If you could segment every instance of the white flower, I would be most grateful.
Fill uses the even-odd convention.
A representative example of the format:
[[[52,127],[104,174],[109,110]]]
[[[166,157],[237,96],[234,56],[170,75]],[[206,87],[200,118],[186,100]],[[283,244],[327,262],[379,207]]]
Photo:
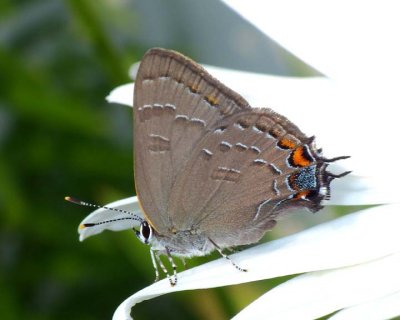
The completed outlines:
[[[333,196],[329,204],[355,205],[364,204],[386,204],[360,211],[290,236],[251,248],[231,256],[238,264],[248,269],[248,273],[239,273],[224,260],[220,259],[180,273],[178,286],[171,287],[166,279],[157,282],[131,296],[119,306],[114,315],[114,319],[130,319],[130,310],[135,304],[170,292],[230,285],[287,275],[304,273],[269,291],[238,314],[235,319],[277,319],[313,319],[338,311],[330,319],[387,319],[400,315],[400,231],[400,208],[397,184],[400,180],[400,171],[396,169],[398,152],[397,109],[400,104],[398,89],[400,47],[397,40],[400,21],[397,16],[397,4],[389,2],[334,1],[329,3],[317,1],[257,1],[225,0],[226,3],[283,46],[328,77],[296,78],[280,77],[225,70],[213,67],[207,68],[214,76],[242,95],[254,106],[269,106],[288,117],[308,134],[317,134],[318,144],[324,146],[332,155],[349,154],[352,158],[342,162],[337,170],[353,170],[351,176],[332,182]],[[134,86],[130,84],[116,88],[108,97],[108,101],[131,105]],[[108,205],[140,213],[135,197]],[[82,223],[102,222],[111,213],[100,208],[87,217]],[[80,228],[80,240],[104,230],[105,224],[96,228]],[[134,220],[131,224],[121,224],[114,228],[119,230],[134,227]],[[113,213],[113,217],[124,217],[123,213]]]

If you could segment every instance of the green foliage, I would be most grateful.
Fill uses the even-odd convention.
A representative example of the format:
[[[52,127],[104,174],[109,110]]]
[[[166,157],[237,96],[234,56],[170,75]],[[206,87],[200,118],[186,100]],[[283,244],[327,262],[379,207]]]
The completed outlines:
[[[103,28],[112,25],[113,20],[103,21],[99,12],[110,10],[105,2],[73,1],[64,3],[59,1],[39,1],[35,2],[9,2],[2,11],[0,30],[0,148],[0,206],[1,216],[0,251],[0,294],[1,298],[0,319],[110,319],[116,306],[131,293],[146,285],[152,274],[129,260],[131,256],[144,253],[144,248],[136,248],[133,234],[118,237],[108,234],[83,244],[79,243],[76,230],[81,219],[89,212],[85,209],[73,206],[63,200],[65,195],[73,194],[89,200],[101,203],[133,195],[133,189],[130,110],[109,106],[103,99],[114,86],[128,81],[127,70],[136,50],[119,50]],[[112,120],[120,112],[128,122],[124,139],[119,139],[117,122]],[[96,3],[96,10],[90,7]]]

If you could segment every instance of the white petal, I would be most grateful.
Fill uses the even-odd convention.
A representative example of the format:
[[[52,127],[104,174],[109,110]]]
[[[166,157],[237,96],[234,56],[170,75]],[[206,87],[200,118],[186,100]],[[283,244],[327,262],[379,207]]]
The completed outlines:
[[[315,319],[346,307],[370,301],[400,291],[400,278],[398,274],[400,267],[400,252],[371,262],[334,270],[314,272],[299,276],[286,282],[271,290],[265,294],[239,313],[234,319],[265,319],[266,314],[270,320],[296,319],[300,320]],[[363,314],[361,318],[348,317],[345,319],[368,319],[367,314]]]
[[[137,62],[131,65],[131,67],[129,69],[129,76],[132,80],[136,80],[136,78],[140,64],[140,60],[139,62]]]
[[[385,296],[381,298],[358,305],[344,309],[338,312],[328,319],[333,320],[342,320],[353,319],[355,320],[360,319],[365,320],[388,319],[393,319],[397,316],[400,316],[400,291],[396,292],[396,293]]]
[[[395,186],[398,180],[391,181],[391,179],[398,179],[396,175],[390,176],[359,176],[351,174],[341,179],[336,179],[332,182],[331,187],[332,191],[330,199],[324,202],[324,205],[368,205],[390,203],[398,203],[400,198],[398,192],[398,190]]]
[[[121,85],[112,90],[106,98],[106,100],[110,103],[116,103],[126,105],[132,107],[133,105],[133,90],[134,88],[132,83],[128,83],[128,84]]]
[[[105,230],[119,231],[124,230],[131,229],[140,225],[140,222],[136,220],[132,220],[132,215],[124,212],[119,212],[101,208],[96,210],[86,217],[80,224],[78,228],[79,238],[82,241],[91,236],[100,233]],[[138,216],[143,217],[137,201],[137,197],[131,197],[125,199],[119,200],[106,205],[108,207],[128,211]],[[86,228],[85,224],[95,224],[100,222],[100,224]],[[110,223],[103,223],[110,220],[115,220]]]
[[[383,257],[396,252],[400,252],[400,234],[397,229],[400,222],[400,205],[387,205],[364,210],[318,226],[288,237],[257,246],[230,256],[240,266],[249,270],[245,273],[239,272],[223,259],[217,260],[183,272],[178,274],[178,285],[171,288],[166,278],[136,293],[123,302],[115,312],[114,319],[130,319],[129,315],[131,307],[137,303],[170,292],[194,289],[215,287],[241,283],[305,272],[343,267],[369,261]]]
[[[327,3],[316,0],[294,1],[287,0],[279,1],[258,1],[224,0],[224,2],[233,8],[262,31],[298,57],[332,78],[343,81],[347,81],[356,77],[361,81],[368,81],[372,78],[380,77],[389,78],[392,82],[400,72],[400,66],[399,62],[400,50],[397,39],[400,28],[400,21],[398,17],[398,3],[394,1],[350,1],[340,0]]]

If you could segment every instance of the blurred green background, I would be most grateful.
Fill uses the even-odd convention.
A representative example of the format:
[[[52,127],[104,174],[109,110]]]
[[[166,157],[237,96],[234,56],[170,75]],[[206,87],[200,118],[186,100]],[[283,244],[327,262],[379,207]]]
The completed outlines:
[[[62,199],[67,195],[102,204],[134,195],[132,160],[132,125],[130,108],[107,104],[104,97],[116,86],[130,81],[128,71],[131,64],[138,61],[147,49],[157,46],[167,47],[183,52],[200,62],[239,69],[283,75],[307,75],[313,72],[218,1],[157,0],[115,1],[64,0],[18,1],[4,0],[0,4],[0,234],[0,319],[110,319],[117,306],[131,294],[152,283],[154,276],[148,249],[136,240],[133,232],[105,233],[82,243],[78,242],[77,226],[90,210],[67,203]],[[230,287],[172,294],[141,303],[132,310],[136,319],[166,318],[183,319],[227,319],[282,279]],[[310,215],[303,219],[289,219],[266,238],[274,238],[304,228],[314,216]],[[208,257],[189,261],[189,267],[205,262]],[[324,212],[318,219],[329,219],[329,213]]]

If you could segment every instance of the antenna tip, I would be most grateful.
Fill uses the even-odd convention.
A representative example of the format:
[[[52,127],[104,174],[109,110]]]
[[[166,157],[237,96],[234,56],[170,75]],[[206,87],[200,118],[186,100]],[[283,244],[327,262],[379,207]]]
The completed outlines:
[[[77,204],[81,204],[82,203],[81,201],[76,199],[69,196],[66,196],[64,199],[69,202]]]

